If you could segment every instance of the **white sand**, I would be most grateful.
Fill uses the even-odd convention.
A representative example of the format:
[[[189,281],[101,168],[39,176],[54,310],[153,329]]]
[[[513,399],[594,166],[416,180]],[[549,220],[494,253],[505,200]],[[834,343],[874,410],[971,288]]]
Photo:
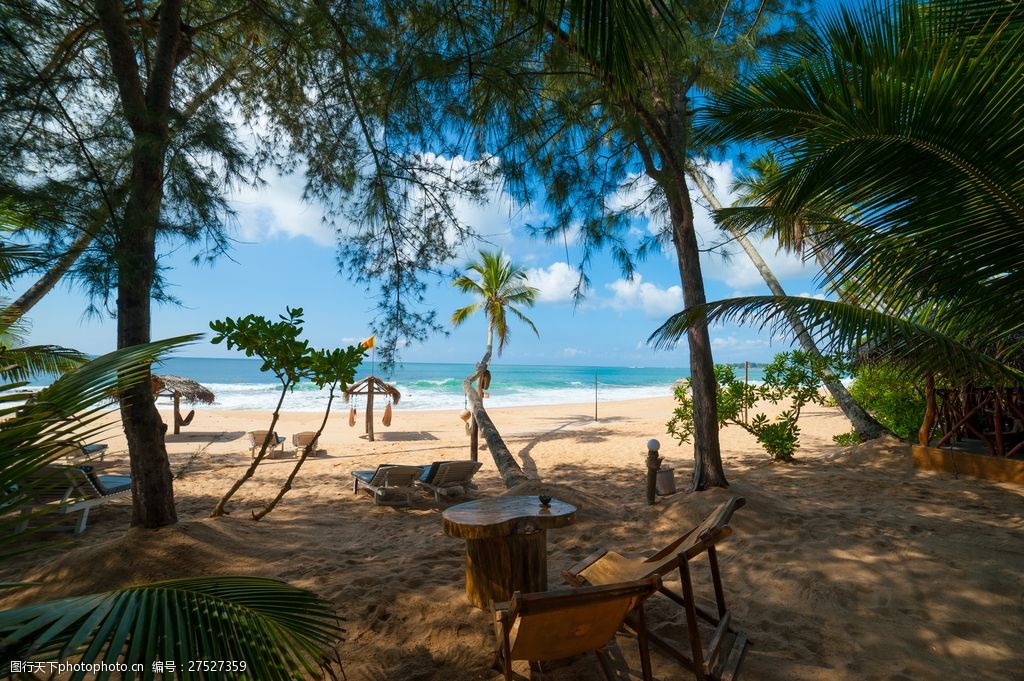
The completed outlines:
[[[657,436],[683,490],[692,469],[692,448],[675,446],[664,430],[673,403],[667,398],[603,404],[596,423],[589,404],[494,410],[491,414],[526,471],[560,498],[580,506],[577,524],[549,532],[549,583],[560,585],[559,571],[602,545],[626,552],[652,550],[685,531],[729,494],[744,495],[748,503],[733,518],[734,535],[720,547],[724,584],[737,624],[754,639],[740,678],[779,680],[1023,679],[1024,655],[1024,488],[913,470],[907,445],[881,441],[838,452],[830,437],[850,427],[835,409],[811,408],[803,418],[799,464],[770,464],[751,436],[736,427],[723,430],[721,442],[731,489],[673,496],[649,508],[642,499],[646,439]],[[378,442],[368,443],[347,425],[347,412],[336,413],[321,443],[327,454],[308,461],[291,493],[265,521],[253,522],[248,513],[272,497],[294,463],[292,458],[267,461],[232,504],[230,518],[206,519],[214,503],[250,462],[243,432],[268,426],[268,414],[201,410],[181,435],[167,437],[174,472],[186,471],[175,484],[180,524],[154,532],[127,530],[131,504],[117,501],[94,510],[86,534],[72,539],[77,549],[36,554],[4,565],[0,578],[39,581],[41,586],[7,597],[7,606],[172,576],[244,573],[274,577],[314,590],[334,603],[349,633],[340,649],[351,681],[394,679],[499,679],[489,668],[494,640],[487,614],[469,606],[463,591],[463,543],[442,534],[440,510],[426,499],[410,510],[373,506],[366,495],[352,496],[349,471],[386,463],[425,463],[468,456],[467,438],[456,412],[404,412],[398,408],[391,429],[377,424]],[[681,641],[683,613],[656,596],[649,607],[654,629]],[[598,679],[597,667],[589,656],[542,677],[563,680]],[[506,492],[486,451],[476,497]],[[283,435],[316,428],[317,414],[287,413],[276,429]],[[693,677],[655,652],[655,678],[666,681]],[[634,641],[619,639],[622,654],[638,675]],[[123,436],[111,438],[112,461],[126,463]],[[706,581],[698,587],[705,599],[712,593]]]

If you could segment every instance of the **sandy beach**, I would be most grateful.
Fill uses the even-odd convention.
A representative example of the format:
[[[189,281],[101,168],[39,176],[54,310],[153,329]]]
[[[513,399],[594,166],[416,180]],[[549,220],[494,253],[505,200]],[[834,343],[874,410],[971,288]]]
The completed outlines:
[[[663,427],[673,405],[669,397],[600,404],[597,422],[590,404],[492,410],[492,417],[533,482],[508,492],[485,449],[474,498],[542,490],[579,507],[577,523],[548,533],[550,586],[561,586],[560,571],[600,547],[638,553],[655,550],[694,525],[729,494],[742,495],[748,502],[733,518],[734,535],[720,546],[724,585],[737,625],[753,638],[740,678],[786,681],[1024,678],[1024,491],[1020,486],[913,470],[909,445],[883,440],[841,450],[830,437],[850,428],[836,408],[811,407],[801,421],[802,438],[797,464],[771,464],[751,436],[736,427],[722,430],[722,448],[731,488],[696,494],[678,493],[649,508],[643,498],[645,442],[655,436],[683,491],[692,469],[692,448],[671,442]],[[270,499],[293,466],[291,455],[266,461],[233,501],[230,518],[206,518],[217,499],[250,463],[244,433],[269,424],[268,413],[199,409],[191,425],[168,438],[180,524],[154,532],[129,531],[130,501],[116,501],[93,510],[85,535],[61,534],[71,545],[3,563],[0,578],[39,583],[6,596],[4,607],[176,576],[236,574],[269,576],[313,590],[334,603],[348,633],[339,650],[351,681],[395,679],[499,679],[490,668],[494,641],[488,614],[469,606],[464,589],[464,542],[442,534],[441,508],[425,495],[413,508],[375,507],[366,494],[352,495],[350,471],[388,463],[420,464],[468,457],[468,440],[457,412],[405,412],[396,408],[390,429],[377,422],[377,442],[362,439],[362,418],[350,429],[345,408],[334,415],[321,441],[322,454],[307,462],[291,492],[267,519],[254,523],[249,514]],[[683,612],[657,595],[648,606],[653,630],[682,642]],[[542,677],[567,681],[599,678],[595,661],[587,656]],[[316,428],[320,414],[292,412],[283,415],[276,431],[285,436]],[[109,441],[111,472],[127,468],[124,438],[115,429]],[[693,677],[656,653],[655,678],[666,681]],[[618,648],[638,679],[634,641],[619,637]],[[699,580],[698,588],[707,603],[710,584]]]

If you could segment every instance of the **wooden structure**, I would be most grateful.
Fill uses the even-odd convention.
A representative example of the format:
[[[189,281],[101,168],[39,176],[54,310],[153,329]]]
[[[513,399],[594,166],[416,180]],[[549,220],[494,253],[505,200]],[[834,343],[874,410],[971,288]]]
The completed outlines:
[[[1008,388],[970,387],[960,390],[935,390],[941,401],[938,416],[943,434],[936,446],[941,448],[945,445],[974,439],[981,442],[991,455],[1009,458],[1024,454],[1024,386]]]
[[[659,589],[661,582],[660,577],[653,576],[646,579],[627,583],[586,588],[570,591],[523,594],[517,590],[509,603],[495,604],[494,621],[497,646],[494,666],[502,671],[506,681],[513,681],[512,660],[538,662],[562,659],[588,652],[595,654],[607,681],[614,679],[603,648],[614,638],[629,613],[639,612],[639,621],[643,623],[643,602]],[[644,681],[653,681],[646,631],[641,627],[637,637]]]
[[[188,426],[194,417],[195,413],[192,409],[187,416],[181,417],[180,404],[182,400],[190,404],[202,403],[207,404],[213,404],[215,397],[212,391],[193,380],[173,375],[153,375],[152,380],[152,388],[154,399],[161,397],[169,397],[173,399],[174,422],[173,427],[173,434],[179,434],[181,426]]]
[[[737,674],[748,640],[745,634],[732,627],[732,613],[726,606],[715,545],[732,534],[728,523],[734,511],[746,504],[742,497],[734,497],[716,508],[703,522],[650,557],[629,558],[615,552],[601,549],[570,568],[562,574],[569,583],[578,586],[611,584],[679,571],[683,594],[677,593],[662,585],[659,591],[684,609],[689,640],[689,654],[679,650],[670,642],[653,634],[648,635],[652,644],[693,673],[698,681],[708,679],[731,681]],[[702,554],[707,554],[717,611],[713,613],[697,605],[690,562]],[[703,643],[699,628],[699,618],[715,626],[707,647]],[[633,617],[626,621],[638,631],[646,626]],[[733,634],[731,646],[725,646],[728,633]]]
[[[543,506],[538,496],[504,496],[473,501],[451,507],[443,513],[443,528],[446,535],[466,539],[466,589],[470,603],[487,610],[492,602],[508,601],[516,591],[527,593],[545,591],[547,586],[546,530],[575,523],[576,506],[557,500],[551,500],[549,506]]]
[[[374,441],[373,418],[374,395],[382,395],[390,399],[393,404],[397,405],[401,397],[400,392],[394,387],[371,374],[371,375],[351,385],[343,394],[344,400],[347,404],[352,396],[366,396],[365,432],[369,441]]]
[[[912,451],[914,466],[921,469],[951,473],[955,476],[966,475],[1002,482],[1024,484],[1024,461],[962,451],[955,449],[943,449],[914,445]]]

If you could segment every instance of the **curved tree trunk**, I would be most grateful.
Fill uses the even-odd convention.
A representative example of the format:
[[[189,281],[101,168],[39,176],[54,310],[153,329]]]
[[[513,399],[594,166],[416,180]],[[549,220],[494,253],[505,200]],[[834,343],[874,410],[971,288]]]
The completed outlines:
[[[482,396],[473,385],[483,374],[486,370],[491,356],[491,345],[489,341],[487,350],[481,361],[477,364],[474,373],[463,381],[463,387],[469,403],[473,419],[486,441],[497,468],[507,488],[511,488],[529,480],[507,447],[483,406]]]
[[[867,440],[892,434],[857,403],[838,377],[830,373],[821,379],[862,440]],[[730,229],[729,232],[741,246],[756,268],[773,295],[782,296],[787,295],[781,284],[750,240],[741,232]],[[787,317],[802,349],[810,355],[817,357],[822,356],[813,339],[799,318],[794,314],[788,314]],[[720,210],[722,206],[702,177],[697,173],[689,174],[714,210]]]

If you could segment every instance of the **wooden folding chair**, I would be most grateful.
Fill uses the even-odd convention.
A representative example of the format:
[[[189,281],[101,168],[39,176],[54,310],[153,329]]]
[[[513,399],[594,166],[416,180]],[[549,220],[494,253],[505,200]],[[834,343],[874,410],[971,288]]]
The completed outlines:
[[[679,571],[682,587],[682,595],[662,585],[659,589],[661,593],[682,607],[685,611],[690,647],[689,656],[664,639],[654,634],[647,635],[651,643],[694,673],[697,681],[708,679],[727,681],[735,678],[746,647],[750,642],[747,636],[732,627],[732,613],[726,606],[715,545],[733,533],[728,523],[734,511],[746,504],[743,498],[735,497],[720,505],[697,526],[649,558],[630,558],[603,548],[563,572],[563,577],[574,586],[597,585],[644,578],[654,575],[665,576],[675,570]],[[708,558],[717,610],[713,614],[695,603],[690,561],[705,552]],[[708,645],[704,647],[698,627],[698,618],[711,623],[715,628]],[[626,620],[632,627],[645,627],[638,612]],[[728,632],[735,635],[730,649],[723,646]]]
[[[494,668],[503,672],[506,681],[512,681],[512,660],[539,662],[563,659],[588,652],[594,653],[606,678],[613,681],[610,664],[603,649],[615,636],[630,612],[640,613],[637,635],[644,681],[652,681],[646,630],[643,626],[643,602],[661,587],[660,577],[653,575],[641,580],[555,592],[523,593],[516,591],[508,603],[492,605],[497,643]]]

